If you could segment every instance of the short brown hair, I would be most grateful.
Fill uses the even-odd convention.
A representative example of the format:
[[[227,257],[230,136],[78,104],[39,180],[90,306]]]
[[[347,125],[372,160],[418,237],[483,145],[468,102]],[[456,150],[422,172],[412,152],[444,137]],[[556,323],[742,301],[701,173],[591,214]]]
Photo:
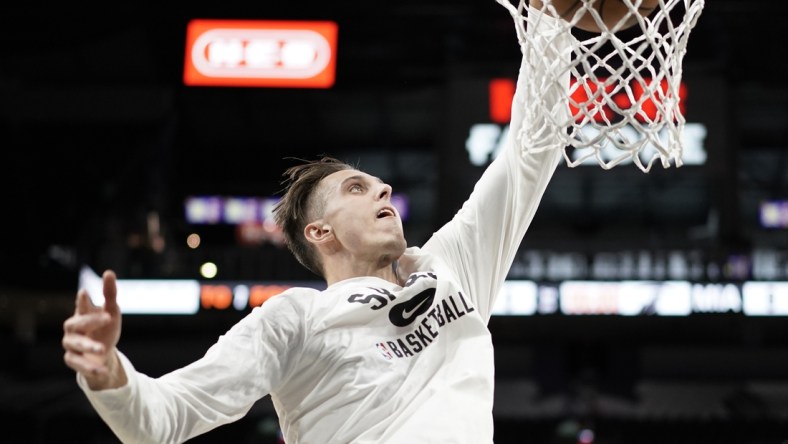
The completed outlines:
[[[316,160],[310,161],[299,159],[303,163],[289,168],[283,173],[284,194],[273,210],[276,223],[282,228],[287,246],[301,264],[311,271],[318,275],[323,276],[322,265],[313,247],[306,239],[303,233],[304,229],[308,223],[322,216],[324,201],[314,193],[322,179],[336,172],[356,168],[351,165],[329,156],[324,156]]]

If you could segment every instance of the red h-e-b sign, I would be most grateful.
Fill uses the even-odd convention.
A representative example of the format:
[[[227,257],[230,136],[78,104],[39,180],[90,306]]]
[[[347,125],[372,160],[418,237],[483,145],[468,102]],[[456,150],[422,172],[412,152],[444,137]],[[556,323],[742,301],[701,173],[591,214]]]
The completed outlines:
[[[336,52],[338,27],[335,22],[325,21],[212,20],[196,19],[188,23],[184,72],[184,84],[192,86],[241,86],[264,87],[330,88],[335,82]]]

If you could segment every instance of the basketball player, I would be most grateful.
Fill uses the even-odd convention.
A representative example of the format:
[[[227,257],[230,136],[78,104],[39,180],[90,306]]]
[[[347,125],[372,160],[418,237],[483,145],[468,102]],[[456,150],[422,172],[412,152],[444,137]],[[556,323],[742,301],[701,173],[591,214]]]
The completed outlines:
[[[522,126],[523,85],[535,74],[521,67],[509,138],[504,149],[486,170],[460,211],[421,247],[407,247],[399,215],[390,200],[392,188],[375,177],[329,157],[297,165],[286,172],[287,189],[275,212],[291,250],[301,263],[326,279],[327,289],[292,288],[268,300],[231,328],[198,361],[155,379],[137,371],[117,346],[121,329],[121,314],[116,301],[116,276],[111,270],[103,274],[105,306],[94,307],[84,289],[77,293],[75,314],[64,322],[64,362],[77,372],[77,381],[96,411],[123,442],[179,443],[245,416],[254,403],[270,393],[287,443],[491,443],[493,439],[493,404],[494,366],[492,341],[487,326],[497,295],[561,155],[561,149],[549,149],[537,154],[526,154],[518,144],[535,142],[515,140]],[[572,38],[567,32],[552,28],[554,18],[544,17],[536,32],[564,32],[553,43]],[[549,136],[538,143],[557,144]]]

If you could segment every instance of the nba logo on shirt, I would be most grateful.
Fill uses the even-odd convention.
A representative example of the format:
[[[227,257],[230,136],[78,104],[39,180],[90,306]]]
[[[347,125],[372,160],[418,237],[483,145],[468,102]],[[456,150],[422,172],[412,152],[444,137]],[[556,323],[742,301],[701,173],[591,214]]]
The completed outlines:
[[[383,356],[385,358],[389,360],[393,358],[393,354],[389,350],[384,343],[377,343],[376,345],[378,349]]]

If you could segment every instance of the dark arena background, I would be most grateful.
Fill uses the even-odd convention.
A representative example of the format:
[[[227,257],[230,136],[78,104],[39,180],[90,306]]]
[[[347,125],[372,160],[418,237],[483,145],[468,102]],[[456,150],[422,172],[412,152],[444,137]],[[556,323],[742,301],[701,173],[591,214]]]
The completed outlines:
[[[424,0],[389,2],[234,2],[149,6],[136,3],[98,6],[12,2],[0,7],[0,215],[0,441],[7,443],[111,443],[117,440],[90,407],[62,359],[62,322],[71,314],[77,287],[93,285],[103,270],[113,268],[131,297],[119,346],[146,374],[158,376],[198,358],[233,323],[287,285],[319,285],[315,276],[303,270],[282,246],[280,234],[268,217],[289,157],[313,158],[325,152],[353,163],[393,185],[410,245],[420,244],[456,211],[491,158],[504,127],[490,115],[491,80],[513,81],[521,58],[509,12],[492,0]],[[687,164],[644,174],[631,164],[606,171],[595,165],[559,166],[518,254],[490,326],[496,347],[495,443],[710,443],[771,444],[788,442],[788,94],[784,30],[788,4],[781,1],[709,0],[690,37],[685,61]],[[335,78],[322,85],[213,85],[185,82],[187,30],[194,20],[315,21],[336,23]],[[269,398],[264,398],[241,420],[196,438],[192,442],[278,443],[278,424]],[[288,63],[300,64],[296,51]]]

